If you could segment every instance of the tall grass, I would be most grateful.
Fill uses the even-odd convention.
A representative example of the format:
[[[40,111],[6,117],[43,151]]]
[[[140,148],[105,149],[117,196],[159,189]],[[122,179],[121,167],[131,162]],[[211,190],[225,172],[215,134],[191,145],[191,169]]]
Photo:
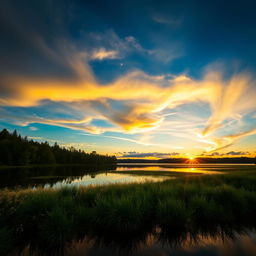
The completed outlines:
[[[216,230],[220,227],[238,228],[243,227],[255,227],[256,205],[255,173],[237,173],[233,175],[226,175],[193,177],[167,181],[160,183],[114,185],[84,188],[64,188],[57,190],[52,189],[24,190],[13,192],[7,190],[0,192],[0,254],[4,255],[13,247],[21,247],[31,243],[34,247],[47,248],[61,248],[67,242],[74,238],[81,239],[86,235],[101,235],[105,236],[111,233],[120,237],[127,236],[131,237],[145,231],[152,230],[156,227],[161,227],[161,231],[170,233],[174,236],[184,232],[196,230]]]

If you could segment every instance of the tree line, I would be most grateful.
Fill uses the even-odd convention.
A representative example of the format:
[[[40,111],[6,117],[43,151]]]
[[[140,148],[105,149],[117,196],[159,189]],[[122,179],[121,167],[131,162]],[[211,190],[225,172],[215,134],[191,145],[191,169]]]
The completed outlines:
[[[221,158],[199,157],[195,159],[197,163],[230,163],[234,164],[238,163],[243,164],[251,164],[255,163],[256,165],[256,157],[223,157]],[[152,160],[150,159],[118,159],[117,163],[178,163],[176,164],[183,163],[188,163],[188,159],[186,158],[167,158],[165,159]]]
[[[21,137],[15,129],[13,133],[10,133],[7,129],[3,129],[0,133],[0,165],[11,165],[15,166],[24,165],[52,164],[79,164],[102,165],[110,165],[116,164],[116,156],[111,156],[99,155],[94,151],[91,153],[86,153],[80,149],[78,150],[73,147],[67,148],[59,146],[56,142],[52,147],[48,142],[37,142],[30,140],[26,137]]]

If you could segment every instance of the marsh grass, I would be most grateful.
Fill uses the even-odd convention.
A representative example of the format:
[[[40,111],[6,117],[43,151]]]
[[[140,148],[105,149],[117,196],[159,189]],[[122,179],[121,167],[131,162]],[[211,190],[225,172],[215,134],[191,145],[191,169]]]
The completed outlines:
[[[4,255],[6,254],[12,249],[13,245],[13,237],[12,232],[11,230],[4,227],[5,228],[0,228],[0,251],[2,255]]]
[[[254,172],[236,173],[234,174],[222,175],[183,177],[183,178],[156,183],[111,185],[106,186],[74,188],[25,190],[13,192],[7,190],[0,192],[0,221],[1,225],[0,234],[0,254],[4,255],[14,247],[23,247],[30,243],[36,248],[61,248],[68,242],[75,238],[81,239],[85,236],[101,235],[107,237],[111,234],[117,237],[132,237],[160,226],[163,233],[169,234],[177,240],[186,234],[195,230],[216,232],[221,227],[228,229],[253,228],[256,223],[256,176]]]
[[[39,225],[39,231],[40,243],[47,246],[52,247],[58,246],[56,247],[58,247],[64,244],[65,242],[70,240],[73,236],[72,237],[73,218],[70,218],[70,216],[64,208],[58,206],[54,208],[49,212],[48,212],[46,217]]]

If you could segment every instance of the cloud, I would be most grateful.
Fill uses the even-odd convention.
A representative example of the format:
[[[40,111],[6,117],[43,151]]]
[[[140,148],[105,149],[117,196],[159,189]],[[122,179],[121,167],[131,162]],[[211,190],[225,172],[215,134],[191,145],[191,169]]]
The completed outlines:
[[[157,23],[164,24],[174,28],[180,25],[181,23],[181,19],[177,19],[163,16],[164,15],[153,15],[152,20]]]
[[[160,147],[178,149],[182,149],[183,147],[169,145],[165,145],[154,143],[146,142],[140,139],[134,139],[118,136],[105,135],[99,134],[94,134],[82,133],[79,135],[88,136],[96,136],[98,137],[111,139],[124,141],[129,142],[135,144],[146,146],[156,146]]]
[[[176,76],[152,76],[138,70],[123,75],[111,83],[104,85],[99,84],[87,63],[83,64],[83,54],[71,50],[69,64],[77,75],[77,80],[72,82],[61,79],[35,79],[31,77],[19,77],[14,74],[10,77],[3,77],[2,80],[6,87],[11,89],[10,94],[1,96],[0,101],[1,106],[13,106],[28,107],[45,104],[46,100],[50,102],[61,102],[67,106],[83,113],[83,108],[92,115],[79,120],[52,120],[45,118],[34,117],[29,119],[20,118],[21,122],[29,123],[36,122],[83,130],[94,133],[102,133],[108,129],[89,125],[93,118],[101,118],[121,128],[123,132],[134,133],[141,133],[159,128],[167,117],[161,113],[192,102],[206,102],[211,107],[212,113],[204,128],[198,135],[198,141],[210,144],[206,151],[212,151],[222,149],[231,145],[240,138],[256,133],[250,130],[216,138],[213,136],[215,131],[221,129],[225,121],[250,112],[255,109],[255,100],[256,96],[253,81],[248,74],[236,74],[229,80],[223,80],[218,72],[210,71],[200,80],[195,80],[184,75]],[[110,128],[109,130],[116,130],[118,128]],[[15,117],[16,123],[19,118]]]
[[[3,110],[5,109],[0,109],[0,119],[6,121],[4,122],[8,122],[21,126],[27,126],[34,123],[37,123],[50,125],[62,127],[70,129],[83,131],[92,133],[97,134],[104,132],[108,130],[108,128],[103,128],[91,125],[90,123],[92,119],[89,117],[79,120],[72,119],[46,118],[35,115],[24,114],[20,115],[21,114],[15,114],[9,111]]]
[[[160,158],[158,159],[165,158],[169,158],[174,156],[178,156],[181,154],[176,152],[166,153],[161,153],[157,152],[147,153],[131,152],[127,152],[127,154],[123,154],[123,155],[119,157],[130,158]]]
[[[109,58],[110,59],[122,59],[128,55],[134,53],[141,54],[145,54],[147,55],[151,53],[142,47],[142,46],[135,37],[130,35],[122,38],[111,29],[110,29],[100,33],[90,33],[86,34],[84,40],[89,41],[87,49],[90,53],[90,60],[101,60]]]
[[[250,136],[256,134],[256,129],[254,128],[251,129],[246,131],[240,132],[225,136],[219,137],[220,138],[205,139],[205,143],[207,143],[211,145],[210,147],[206,148],[206,152],[212,152],[223,149],[227,148],[232,145],[236,143],[236,142],[244,137]]]
[[[244,123],[237,127],[236,120],[255,111],[255,104],[256,92],[255,81],[249,73],[238,73],[227,78],[222,76],[221,72],[211,69],[206,71],[202,77],[195,79],[183,74],[178,75],[172,74],[151,75],[139,70],[134,69],[117,77],[108,83],[102,84],[94,73],[90,65],[91,59],[98,60],[121,58],[135,52],[140,55],[156,59],[162,62],[164,58],[169,61],[173,58],[173,54],[168,55],[165,47],[145,48],[132,34],[121,38],[112,30],[107,30],[103,33],[87,33],[82,42],[75,44],[65,33],[61,33],[59,24],[56,19],[52,27],[42,23],[43,17],[49,17],[43,12],[35,18],[36,26],[17,18],[21,15],[18,10],[8,12],[16,15],[3,15],[4,24],[8,28],[0,28],[3,36],[4,53],[1,49],[0,92],[0,105],[9,111],[1,111],[1,120],[10,122],[20,125],[29,125],[33,123],[40,123],[59,126],[95,134],[100,134],[108,131],[112,131],[132,134],[153,132],[158,132],[163,135],[172,135],[194,140],[198,143],[203,144],[206,151],[210,152],[229,147],[244,137],[255,134],[255,130]],[[178,107],[190,104],[199,104],[204,103],[203,108],[210,108],[208,118],[199,121],[190,120],[191,125],[185,120],[174,122],[171,115],[165,115]],[[52,104],[52,112],[58,112],[55,104],[61,104],[67,109],[74,110],[77,115],[73,117],[54,117],[25,114],[20,117],[16,112],[17,107],[24,110],[42,106],[46,107]],[[168,147],[172,147],[171,143],[158,143],[112,136],[113,139],[124,140],[145,145]],[[92,122],[97,119],[106,121],[110,127],[99,126]],[[12,38],[18,38],[14,46],[9,44],[5,32]],[[224,135],[219,133],[227,128],[227,122],[230,129]],[[158,22],[168,22],[158,17]],[[41,28],[38,32],[36,28]],[[168,50],[173,47],[168,46]]]
[[[152,60],[157,61],[160,63],[168,63],[173,60],[182,56],[183,52],[181,48],[181,44],[176,42],[168,42],[167,46],[160,42],[156,42],[154,47],[148,48],[143,47],[143,46],[136,37],[130,35],[122,38],[111,29],[109,29],[102,33],[90,33],[85,36],[85,40],[89,41],[94,46],[88,46],[87,50],[91,52],[91,59],[101,59],[99,58],[107,55],[111,57],[111,59],[122,59],[130,55],[134,55],[135,54],[148,60]],[[109,48],[111,50],[105,50]]]
[[[219,86],[217,93],[217,97],[211,101],[213,112],[213,114],[209,120],[208,119],[208,124],[203,133],[204,135],[209,134],[221,125],[222,121],[226,119],[227,117],[234,116],[238,113],[243,112],[249,110],[247,109],[253,110],[253,99],[250,95],[251,92],[255,98],[255,88],[253,88],[255,81],[252,81],[250,77],[246,74],[241,74],[231,78],[229,81],[223,83],[223,86]],[[219,79],[216,75],[216,87],[218,86],[220,77]]]
[[[144,49],[140,44],[135,37],[131,36],[127,36],[126,38],[125,36],[125,41],[132,47],[137,50],[142,52],[146,52],[151,53],[147,51],[149,50]]]
[[[246,151],[232,151],[224,153],[214,152],[210,154],[202,154],[205,156],[220,156],[218,157],[227,156],[246,156],[250,155],[250,152]]]
[[[37,131],[39,129],[36,127],[31,126],[28,128],[32,131]]]
[[[107,50],[104,48],[99,48],[101,49],[94,50],[91,55],[90,58],[92,60],[96,60],[113,59],[117,59],[119,58],[119,54],[118,51],[114,50]]]
[[[242,155],[248,155],[249,153],[247,150],[246,152],[240,151],[235,152],[237,151],[229,151],[231,152],[227,152],[226,155],[236,155],[234,156],[239,155],[237,156]]]
[[[83,133],[80,135],[87,136],[95,136],[104,138],[108,138],[111,139],[124,141],[133,143],[146,146],[150,145],[152,144],[145,143],[139,140],[132,139],[124,137],[114,136],[107,135],[103,135],[99,134],[101,135],[89,134]]]
[[[223,155],[218,152],[213,152],[213,153],[206,155],[209,156],[221,156]],[[204,155],[206,154],[201,154]]]

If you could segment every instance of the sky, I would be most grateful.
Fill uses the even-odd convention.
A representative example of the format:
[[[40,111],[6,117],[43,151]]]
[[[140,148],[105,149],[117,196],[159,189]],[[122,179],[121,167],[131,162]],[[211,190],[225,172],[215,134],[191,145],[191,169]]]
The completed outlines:
[[[96,0],[92,1],[64,0],[2,0],[0,12],[0,129],[6,128],[12,131],[16,129],[22,135],[37,141],[55,142],[65,147],[75,147],[89,152],[93,151],[125,158],[152,158],[207,156],[256,156],[256,30],[255,1],[192,1],[144,1]]]

